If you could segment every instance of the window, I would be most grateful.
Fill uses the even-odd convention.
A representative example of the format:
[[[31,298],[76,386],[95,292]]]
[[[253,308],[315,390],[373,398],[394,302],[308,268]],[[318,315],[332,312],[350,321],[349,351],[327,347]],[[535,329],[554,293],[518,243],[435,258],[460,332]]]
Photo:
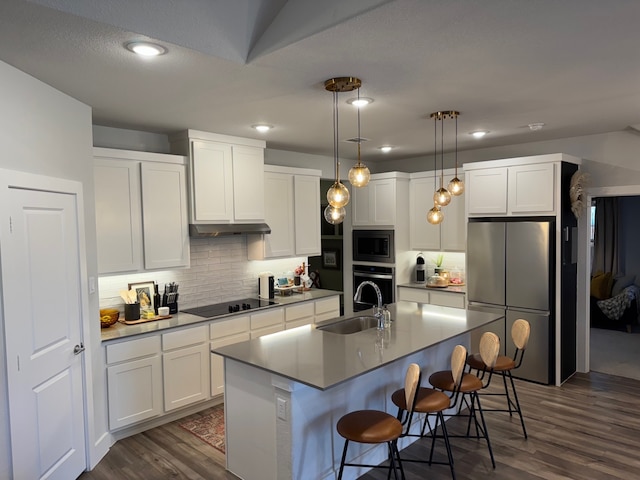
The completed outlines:
[[[595,224],[596,212],[596,208],[595,204],[592,204],[590,208],[590,241],[592,245],[594,243],[595,235]]]

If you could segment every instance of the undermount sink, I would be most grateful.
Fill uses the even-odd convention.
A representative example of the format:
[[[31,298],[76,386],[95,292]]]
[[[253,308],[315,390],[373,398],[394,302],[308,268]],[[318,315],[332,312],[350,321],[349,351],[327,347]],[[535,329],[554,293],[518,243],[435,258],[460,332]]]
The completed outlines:
[[[332,333],[344,335],[352,334],[373,328],[376,328],[378,324],[378,320],[375,316],[367,315],[362,316],[358,316],[350,318],[324,326],[317,327],[317,329]]]

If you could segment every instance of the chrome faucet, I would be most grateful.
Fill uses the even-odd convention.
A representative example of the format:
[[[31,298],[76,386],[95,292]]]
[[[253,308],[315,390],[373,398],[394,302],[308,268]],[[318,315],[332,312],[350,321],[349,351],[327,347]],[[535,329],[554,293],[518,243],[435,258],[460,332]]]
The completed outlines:
[[[377,296],[377,301],[378,303],[377,308],[374,308],[374,315],[378,321],[378,329],[384,329],[384,317],[382,301],[382,294],[377,284],[369,280],[365,280],[359,284],[356,290],[354,297],[354,302],[361,302],[362,289],[364,285],[369,285],[374,288]]]

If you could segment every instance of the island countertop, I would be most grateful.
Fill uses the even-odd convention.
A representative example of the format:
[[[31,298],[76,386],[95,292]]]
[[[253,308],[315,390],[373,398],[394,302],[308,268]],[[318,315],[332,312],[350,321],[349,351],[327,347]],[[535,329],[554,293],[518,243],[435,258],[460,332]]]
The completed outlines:
[[[342,317],[324,322],[315,326],[310,325],[215,349],[211,352],[321,390],[325,390],[402,358],[481,327],[500,319],[502,315],[402,301],[388,306],[393,320],[390,329],[379,331],[375,328],[351,334],[344,335],[323,331],[321,327],[350,317]],[[356,315],[365,315],[373,313],[369,310]]]

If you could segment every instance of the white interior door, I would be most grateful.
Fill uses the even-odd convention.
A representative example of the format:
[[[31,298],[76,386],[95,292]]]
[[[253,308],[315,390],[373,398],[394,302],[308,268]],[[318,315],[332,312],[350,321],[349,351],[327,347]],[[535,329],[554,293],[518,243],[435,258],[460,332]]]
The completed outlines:
[[[73,353],[81,338],[81,294],[78,229],[75,195],[10,188],[3,197],[9,201],[5,208],[10,218],[2,218],[1,252],[2,276],[13,472],[15,479],[75,479],[86,469],[82,368],[82,355]]]

